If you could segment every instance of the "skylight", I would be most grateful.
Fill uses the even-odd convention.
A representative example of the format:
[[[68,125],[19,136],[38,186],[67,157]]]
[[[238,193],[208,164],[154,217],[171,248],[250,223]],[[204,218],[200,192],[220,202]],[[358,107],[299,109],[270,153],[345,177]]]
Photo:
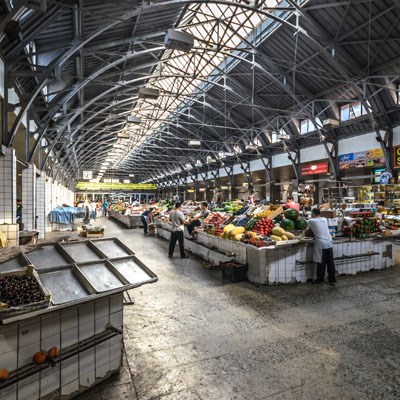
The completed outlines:
[[[206,81],[211,73],[221,66],[225,58],[243,42],[243,38],[247,38],[252,31],[266,18],[265,14],[258,13],[253,10],[243,9],[230,5],[203,3],[189,6],[178,29],[194,35],[195,41],[194,48],[188,53],[166,50],[161,63],[157,66],[146,87],[160,89],[161,96],[156,100],[146,99],[139,99],[132,110],[132,114],[142,118],[140,128],[135,130],[131,137],[125,156],[115,160],[114,168],[129,155],[132,150],[143,144],[150,134],[155,131],[182,102],[186,98],[192,95],[201,84]],[[268,7],[276,7],[282,0],[265,0],[264,5]],[[248,6],[248,1],[237,1],[244,4]]]

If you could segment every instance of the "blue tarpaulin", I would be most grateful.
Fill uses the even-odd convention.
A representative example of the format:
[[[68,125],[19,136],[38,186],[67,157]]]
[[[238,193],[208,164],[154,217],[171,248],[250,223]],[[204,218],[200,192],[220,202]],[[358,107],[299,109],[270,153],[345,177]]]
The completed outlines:
[[[50,211],[50,220],[52,223],[65,224],[73,224],[76,218],[84,218],[85,214],[85,208],[71,207],[58,207]],[[96,219],[96,211],[89,208],[90,212],[90,219]]]

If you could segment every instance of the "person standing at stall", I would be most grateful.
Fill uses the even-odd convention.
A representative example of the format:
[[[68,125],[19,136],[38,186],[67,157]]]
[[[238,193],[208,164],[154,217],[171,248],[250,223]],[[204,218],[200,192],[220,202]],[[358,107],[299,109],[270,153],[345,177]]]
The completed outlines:
[[[105,201],[103,203],[103,217],[107,217],[107,212],[108,204],[109,204],[107,199],[105,199]]]
[[[312,217],[308,222],[308,227],[312,232],[314,237],[313,252],[313,261],[317,263],[316,283],[324,283],[326,268],[328,272],[328,280],[330,285],[334,286],[336,282],[334,261],[333,256],[333,242],[329,230],[327,219],[320,216],[321,212],[318,208],[314,208],[311,215]]]
[[[187,226],[187,229],[190,236],[190,239],[193,240],[195,239],[195,236],[193,236],[193,232],[195,227],[198,227],[202,225],[202,221],[208,216],[210,212],[208,208],[208,203],[206,202],[202,202],[201,207],[201,212],[190,220],[190,222]]]
[[[144,233],[145,234],[149,233],[148,232],[148,224],[153,222],[153,213],[152,215],[153,210],[154,209],[150,208],[146,210],[141,214],[141,218],[140,218],[143,225]]]
[[[168,257],[172,259],[176,243],[178,241],[179,245],[181,258],[190,258],[185,254],[184,245],[184,225],[185,219],[183,214],[180,210],[181,204],[180,202],[176,202],[173,210],[170,215],[170,221],[172,226],[172,230],[170,240]]]
[[[299,212],[300,210],[300,204],[296,202],[295,202],[293,197],[289,196],[285,205],[286,208],[289,208],[294,209]]]

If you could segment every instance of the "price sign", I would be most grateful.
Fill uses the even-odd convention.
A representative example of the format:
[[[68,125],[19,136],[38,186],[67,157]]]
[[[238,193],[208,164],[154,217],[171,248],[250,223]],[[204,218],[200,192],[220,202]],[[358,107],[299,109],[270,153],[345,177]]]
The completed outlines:
[[[393,148],[394,152],[394,158],[393,160],[394,168],[400,168],[400,146],[396,146]]]

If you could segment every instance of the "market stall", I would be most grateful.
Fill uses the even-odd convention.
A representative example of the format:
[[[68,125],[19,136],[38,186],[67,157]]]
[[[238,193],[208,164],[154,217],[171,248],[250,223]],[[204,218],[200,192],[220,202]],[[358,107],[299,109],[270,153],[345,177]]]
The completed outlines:
[[[197,231],[196,241],[185,240],[186,249],[203,258],[206,262],[215,265],[232,260],[248,266],[248,279],[254,283],[269,284],[306,282],[314,278],[315,266],[312,260],[313,246],[313,238],[305,237],[304,232],[307,227],[307,221],[294,210],[283,211],[282,207],[260,206],[244,206],[233,213],[220,211],[211,213],[204,221],[203,228]],[[393,234],[373,212],[360,210],[347,213],[344,220],[340,221],[340,230],[336,212],[327,210],[325,214],[328,218],[331,233],[334,238],[333,247],[336,269],[338,274],[354,274],[360,272],[391,267],[395,264],[392,254]],[[157,220],[157,232],[159,236],[169,240],[171,228],[166,215]],[[186,216],[193,212],[193,206],[184,206],[182,210]]]
[[[74,395],[100,382],[119,370],[122,359],[123,292],[147,283],[155,282],[158,278],[137,258],[132,251],[117,239],[99,239],[75,242],[45,244],[28,253],[23,253],[0,265],[1,304],[0,311],[0,399],[31,400]]]
[[[121,202],[113,204],[109,207],[108,214],[109,217],[118,221],[125,225],[129,229],[133,228],[142,227],[141,214],[146,210],[147,206],[143,205],[130,205],[129,203]]]
[[[86,217],[89,221],[91,219],[96,220],[96,211],[89,207],[56,207],[50,211],[49,218],[52,225],[52,231],[65,230],[76,230],[76,219],[80,219],[84,220]]]

